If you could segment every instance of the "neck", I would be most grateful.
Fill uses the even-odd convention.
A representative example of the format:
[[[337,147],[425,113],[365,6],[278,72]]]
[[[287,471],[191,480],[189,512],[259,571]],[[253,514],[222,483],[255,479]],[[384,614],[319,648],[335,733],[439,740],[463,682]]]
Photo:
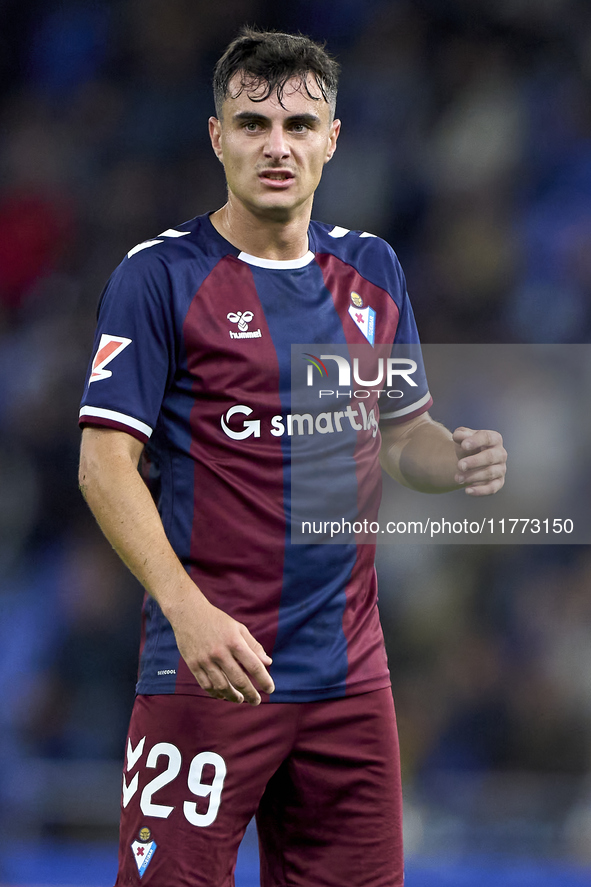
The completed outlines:
[[[211,215],[210,219],[215,229],[234,246],[244,252],[260,258],[276,260],[291,260],[298,259],[305,255],[308,249],[308,228],[311,211],[311,206],[296,217],[284,218],[279,217],[273,218],[268,215],[260,216],[250,211],[230,198],[225,206]]]

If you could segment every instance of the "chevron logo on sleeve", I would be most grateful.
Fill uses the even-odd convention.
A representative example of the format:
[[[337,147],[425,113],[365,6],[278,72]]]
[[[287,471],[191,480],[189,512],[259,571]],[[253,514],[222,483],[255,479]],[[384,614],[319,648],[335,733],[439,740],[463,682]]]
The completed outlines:
[[[112,376],[112,371],[104,368],[129,345],[133,340],[124,337],[102,334],[97,351],[93,360],[89,384],[96,381],[108,378]]]

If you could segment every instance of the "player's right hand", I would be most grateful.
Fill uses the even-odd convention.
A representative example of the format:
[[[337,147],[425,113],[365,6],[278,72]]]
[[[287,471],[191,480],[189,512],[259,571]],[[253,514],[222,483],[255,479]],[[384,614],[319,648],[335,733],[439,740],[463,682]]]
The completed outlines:
[[[201,687],[212,697],[238,703],[245,701],[252,705],[257,705],[262,701],[257,688],[266,693],[274,692],[274,683],[266,668],[273,662],[260,643],[253,637],[245,626],[208,602],[200,593],[197,607],[194,600],[189,612],[184,608],[171,620],[181,655]]]

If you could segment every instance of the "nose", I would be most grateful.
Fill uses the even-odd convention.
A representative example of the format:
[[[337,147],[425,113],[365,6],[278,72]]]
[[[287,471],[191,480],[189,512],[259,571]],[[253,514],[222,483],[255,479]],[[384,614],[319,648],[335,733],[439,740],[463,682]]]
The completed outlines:
[[[286,140],[284,131],[282,125],[275,125],[270,128],[265,146],[265,156],[275,160],[284,158],[288,156],[290,152],[289,146]]]

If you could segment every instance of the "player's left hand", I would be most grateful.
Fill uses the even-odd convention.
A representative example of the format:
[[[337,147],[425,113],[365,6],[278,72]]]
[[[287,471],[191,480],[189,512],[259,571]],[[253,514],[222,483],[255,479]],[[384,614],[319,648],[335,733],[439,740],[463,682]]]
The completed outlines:
[[[453,435],[458,463],[455,482],[463,485],[466,493],[472,496],[484,496],[494,494],[503,487],[505,479],[507,454],[500,433],[492,430],[474,430],[463,426],[456,429]]]

